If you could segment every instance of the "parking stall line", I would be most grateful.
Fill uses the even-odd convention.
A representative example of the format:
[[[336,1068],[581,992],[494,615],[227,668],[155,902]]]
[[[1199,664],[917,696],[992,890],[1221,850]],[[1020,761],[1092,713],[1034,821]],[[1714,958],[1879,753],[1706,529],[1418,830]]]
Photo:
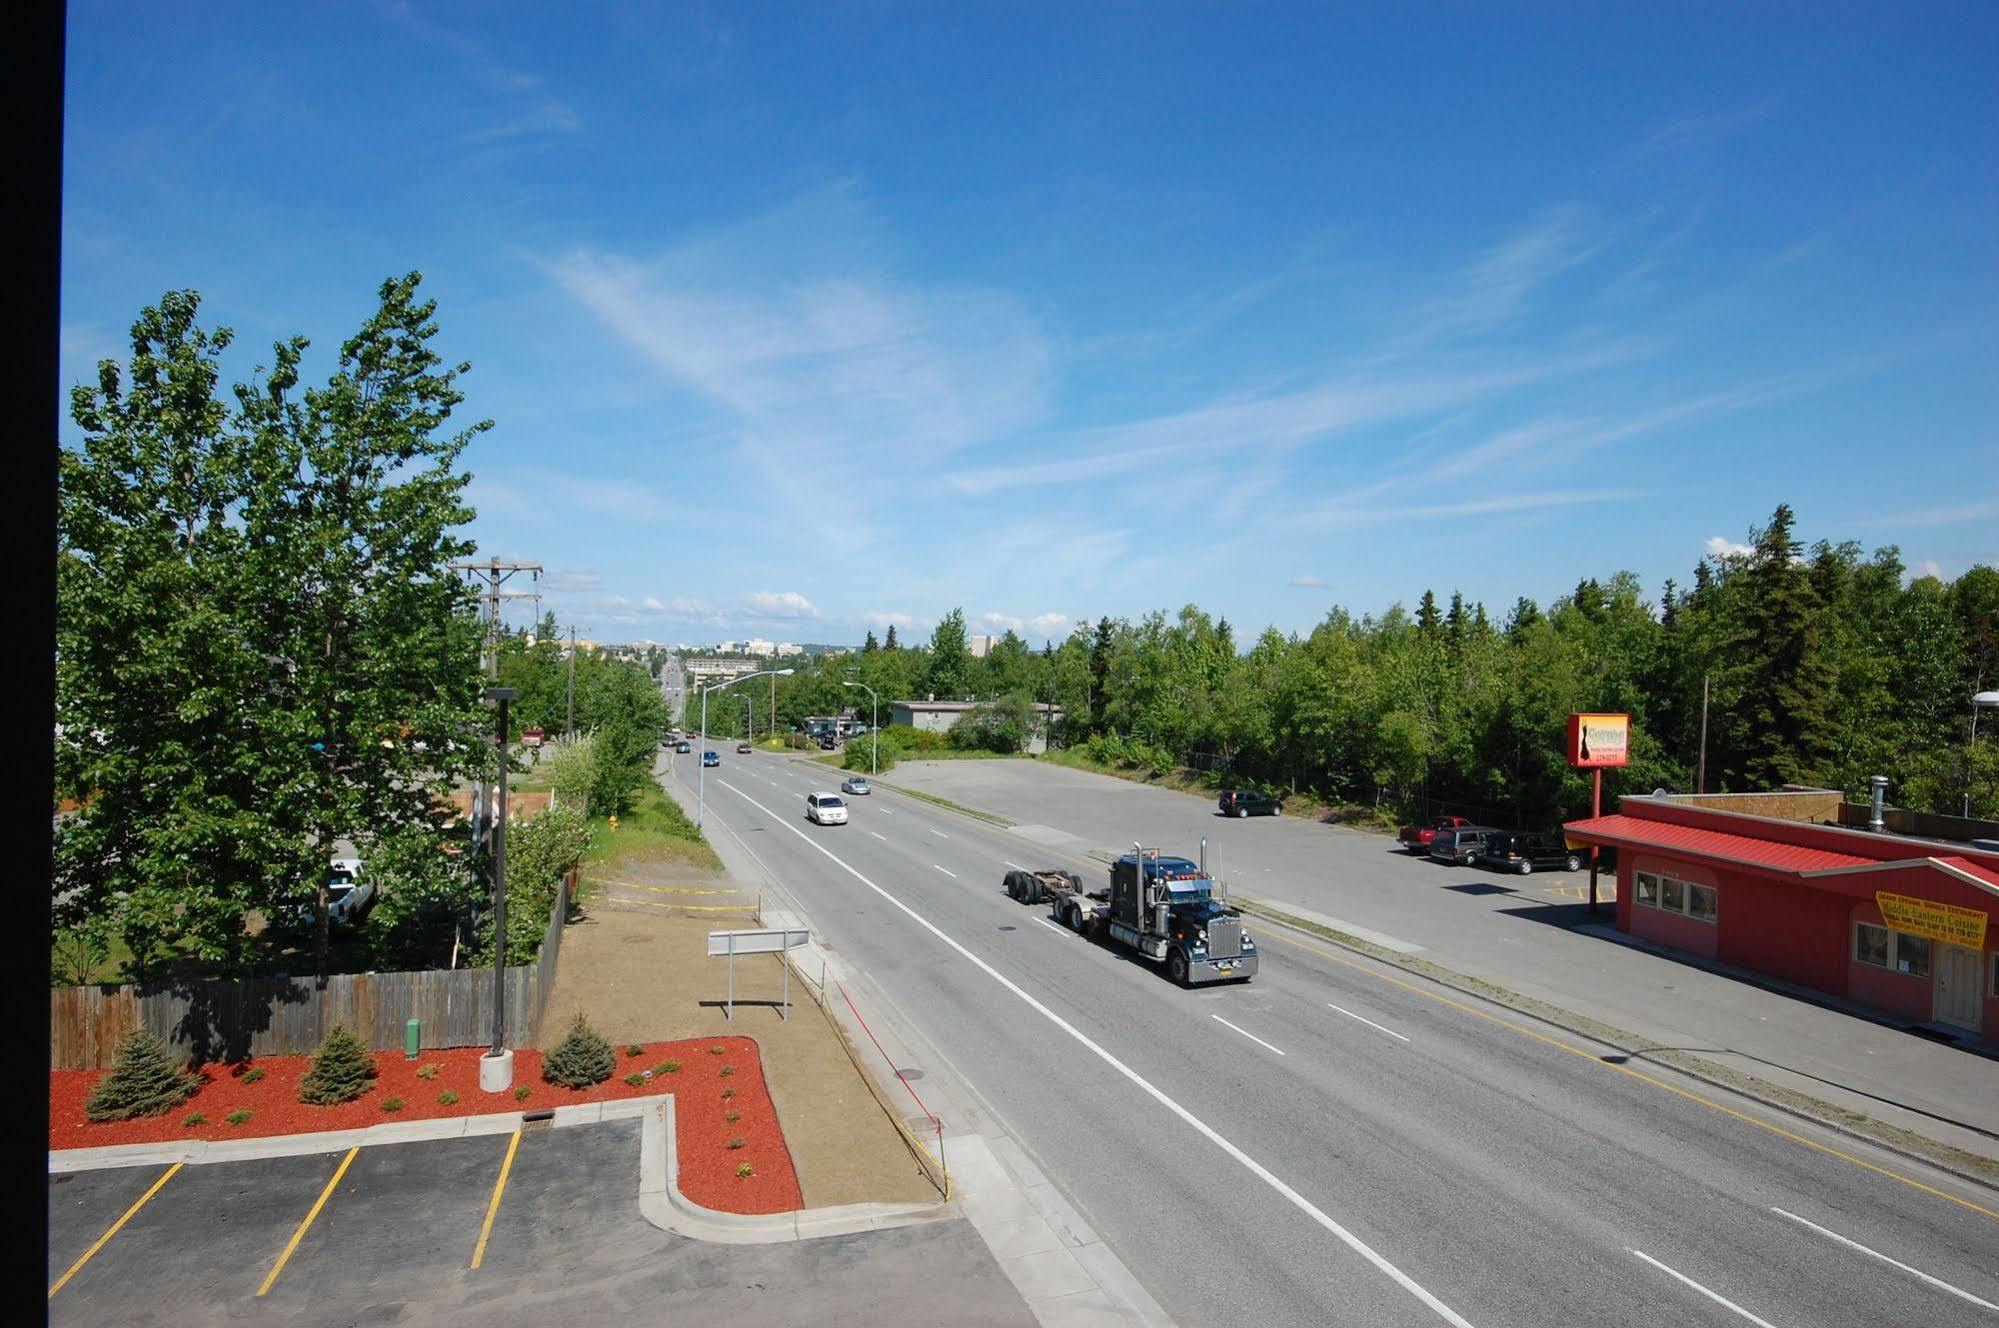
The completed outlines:
[[[1406,1042],[1412,1041],[1409,1037],[1396,1032],[1355,1013],[1327,1001],[1327,1007],[1390,1036]]]
[[[255,1294],[258,1298],[266,1295],[284,1268],[360,1150],[359,1145],[350,1148],[338,1167],[295,1232]]]
[[[1284,1051],[1250,1033],[1219,1015],[1210,1015],[1214,1019],[1252,1041],[1281,1056],[1287,1055]]]
[[[183,1162],[176,1162],[169,1167],[70,1267],[49,1289],[47,1298],[52,1299],[130,1220],[183,1166]]]
[[[492,1229],[517,1151],[522,1133],[519,1129],[512,1133],[485,1215],[469,1267],[476,1270],[481,1267]]]
[[[1708,1288],[1641,1251],[1629,1249],[1632,1254],[1662,1271],[1716,1303],[1762,1328],[1775,1328],[1770,1323]]]
[[[1984,1309],[1999,1311],[1999,1306],[1929,1274],[1781,1208],[1772,1206],[1772,1212],[1810,1229],[1838,1243],[1910,1274],[1931,1285]]]

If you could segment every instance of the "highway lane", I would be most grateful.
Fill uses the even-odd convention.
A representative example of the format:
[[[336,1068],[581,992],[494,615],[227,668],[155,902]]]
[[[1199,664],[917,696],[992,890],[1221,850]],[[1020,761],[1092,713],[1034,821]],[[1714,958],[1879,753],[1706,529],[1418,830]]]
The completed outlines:
[[[759,755],[709,771],[710,812],[744,834],[842,952],[852,955],[978,1091],[1181,1322],[1324,1322],[1451,1322],[1418,1291],[1471,1324],[1747,1322],[1700,1287],[1772,1323],[1993,1322],[1967,1295],[1998,1301],[1999,1222],[1410,989],[1345,958],[1328,959],[1269,940],[1261,976],[1250,986],[1179,992],[1146,966],[1044,925],[999,890],[1000,873],[1020,844],[970,821],[888,793],[857,800],[849,827],[805,826],[803,792],[835,783],[836,773]],[[816,843],[913,908],[1220,1138],[1212,1139],[811,846]],[[1961,1295],[1843,1244],[1804,1221],[1921,1270]]]

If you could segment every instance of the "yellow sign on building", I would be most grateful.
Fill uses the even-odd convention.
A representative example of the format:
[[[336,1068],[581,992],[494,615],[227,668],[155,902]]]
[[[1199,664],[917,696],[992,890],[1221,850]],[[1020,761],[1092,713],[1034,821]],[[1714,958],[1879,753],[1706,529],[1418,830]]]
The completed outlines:
[[[1877,904],[1886,923],[1897,930],[1977,951],[1984,948],[1988,914],[1980,910],[1885,892],[1876,891]]]

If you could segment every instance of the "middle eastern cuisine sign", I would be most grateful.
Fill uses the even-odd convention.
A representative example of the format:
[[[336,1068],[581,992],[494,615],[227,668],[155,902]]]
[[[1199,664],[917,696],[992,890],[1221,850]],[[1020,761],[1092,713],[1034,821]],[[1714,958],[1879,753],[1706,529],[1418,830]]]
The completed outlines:
[[[1566,760],[1572,767],[1583,768],[1621,767],[1629,763],[1629,716],[1625,714],[1572,714],[1567,723]]]
[[[1976,951],[1984,948],[1988,915],[1981,910],[1880,891],[1876,891],[1876,901],[1885,922],[1894,929]]]

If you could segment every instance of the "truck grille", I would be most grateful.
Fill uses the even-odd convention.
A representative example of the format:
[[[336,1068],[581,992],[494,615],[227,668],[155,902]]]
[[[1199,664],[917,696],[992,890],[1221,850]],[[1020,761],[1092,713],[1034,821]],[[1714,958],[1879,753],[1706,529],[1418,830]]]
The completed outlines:
[[[1241,952],[1241,923],[1231,920],[1213,922],[1208,929],[1208,952],[1210,958],[1224,959],[1240,957]]]

